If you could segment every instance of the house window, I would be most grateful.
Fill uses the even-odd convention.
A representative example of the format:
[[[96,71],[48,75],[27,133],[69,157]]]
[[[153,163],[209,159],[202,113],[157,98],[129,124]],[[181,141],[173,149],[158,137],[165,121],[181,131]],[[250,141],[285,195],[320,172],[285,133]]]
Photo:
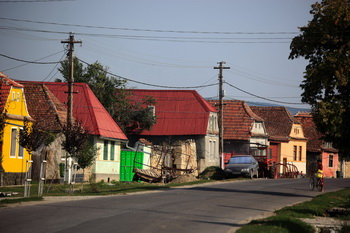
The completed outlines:
[[[12,128],[11,133],[11,139],[10,154],[11,157],[16,157],[16,153],[17,141],[17,136],[18,132],[17,128]]]
[[[293,149],[294,161],[298,160],[297,159],[297,146],[294,146]]]
[[[302,146],[299,146],[299,161],[302,161]]]
[[[111,141],[111,149],[110,156],[110,160],[114,161],[115,146],[115,142],[113,141]]]
[[[209,143],[209,161],[211,162],[215,161],[215,157],[216,145],[216,141],[214,140],[210,140]]]
[[[24,149],[20,144],[19,146],[18,157],[21,158],[23,158],[24,154]],[[20,133],[24,130],[20,129]]]
[[[104,149],[103,160],[108,160],[108,144],[109,144],[107,140],[104,140]]]
[[[151,105],[149,107],[148,105],[148,110],[151,112],[153,117],[155,116],[155,106]]]
[[[329,166],[327,167],[333,167],[333,156],[334,158],[333,154],[330,154],[329,157]]]

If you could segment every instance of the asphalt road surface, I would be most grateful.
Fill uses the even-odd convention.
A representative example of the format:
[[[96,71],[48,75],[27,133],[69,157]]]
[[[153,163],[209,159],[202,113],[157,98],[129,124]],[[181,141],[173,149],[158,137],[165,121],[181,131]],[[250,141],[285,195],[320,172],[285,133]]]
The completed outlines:
[[[94,198],[75,201],[53,202],[43,202],[39,204],[0,208],[0,232],[7,233],[24,233],[28,232],[39,233],[105,233],[110,232],[121,233],[126,232],[149,233],[173,232],[190,233],[220,233],[229,232],[245,223],[250,219],[272,212],[276,209],[292,204],[309,200],[322,193],[315,191],[309,191],[308,186],[308,179],[254,179],[252,180],[228,182],[175,188],[169,190]],[[325,179],[325,191],[329,192],[350,187],[350,179]]]

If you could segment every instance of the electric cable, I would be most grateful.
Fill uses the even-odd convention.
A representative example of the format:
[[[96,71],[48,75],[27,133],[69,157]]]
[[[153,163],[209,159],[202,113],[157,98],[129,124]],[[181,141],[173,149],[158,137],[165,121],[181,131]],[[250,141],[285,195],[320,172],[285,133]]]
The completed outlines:
[[[45,62],[31,61],[20,59],[12,57],[2,54],[0,54],[0,56],[13,60],[21,62],[29,63],[34,64],[55,64],[59,63],[59,61],[57,62]],[[42,59],[37,59],[40,60]],[[61,50],[60,52],[62,52]]]
[[[196,86],[186,86],[188,87],[182,86],[171,86],[159,85],[147,83],[139,81],[134,80],[129,78],[123,77],[119,75],[114,74],[108,71],[101,69],[101,71],[103,71],[110,75],[114,76],[121,79],[139,84],[146,85],[146,86],[150,86],[162,88],[180,89],[193,89],[207,87],[218,85],[218,83],[204,85]],[[87,65],[92,65],[88,63],[78,58],[79,61]]]
[[[300,105],[306,105],[303,103],[295,103],[280,101],[270,99],[260,96],[256,95],[244,90],[233,85],[225,81],[223,82],[230,86],[242,92],[255,97],[257,98],[266,100],[272,102],[285,104]]]

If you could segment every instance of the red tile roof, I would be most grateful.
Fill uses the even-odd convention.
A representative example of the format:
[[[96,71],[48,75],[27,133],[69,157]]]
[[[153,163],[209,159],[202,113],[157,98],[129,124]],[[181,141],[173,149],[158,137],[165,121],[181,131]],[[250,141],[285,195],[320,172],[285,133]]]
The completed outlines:
[[[333,148],[327,148],[323,147],[324,141],[321,139],[323,135],[318,131],[315,123],[311,114],[312,113],[304,112],[300,112],[294,117],[299,121],[300,121],[303,127],[304,134],[305,136],[308,140],[307,146],[307,150],[311,152],[321,152],[322,150],[330,152],[337,152],[337,150]]]
[[[127,140],[127,138],[120,128],[100,102],[86,83],[74,83],[73,91],[78,94],[73,94],[73,117],[81,122],[84,128],[90,129],[90,133],[94,135],[98,135],[107,138],[111,138],[116,139]],[[68,87],[67,83],[57,83],[45,82],[45,84],[54,95],[63,103],[67,102],[67,97]]]
[[[65,107],[48,89],[43,83],[25,82],[18,81],[24,85],[24,91],[27,105],[29,113],[37,122],[40,122],[40,126],[45,130],[49,130],[58,131],[62,130],[62,128],[66,123],[67,115],[67,111]]]
[[[157,135],[155,136],[164,135],[206,135],[209,119],[210,112],[216,112],[216,110],[194,90],[157,90],[131,89],[132,96],[131,101],[139,101],[145,96],[152,96],[156,101],[155,107],[156,121],[157,121],[150,131],[144,131],[141,135]]]
[[[5,107],[6,102],[12,86],[17,87],[23,88],[23,86],[15,81],[11,79],[7,76],[4,73],[0,72],[0,112],[3,112]]]
[[[292,124],[300,124],[291,114],[285,107],[266,107],[254,106],[250,106],[253,112],[264,119],[265,124],[267,132],[269,136],[269,140],[276,141],[282,141],[286,142],[290,140],[290,135],[292,128]]]
[[[89,130],[91,135],[97,135],[102,137],[114,139],[127,140],[127,138],[125,135],[93,93],[89,87],[86,83],[74,83],[73,91],[75,92],[73,95],[73,112],[72,110],[73,117],[81,122],[84,128]],[[67,97],[68,87],[67,83],[53,82],[33,82],[31,83],[44,84],[48,88],[61,103],[67,103]]]
[[[263,121],[263,119],[256,115],[244,101],[236,100],[223,100],[223,126],[224,130],[223,135],[224,140],[248,140],[254,135],[251,135],[251,131],[254,121]],[[219,100],[209,100],[208,102],[213,106],[218,107]]]

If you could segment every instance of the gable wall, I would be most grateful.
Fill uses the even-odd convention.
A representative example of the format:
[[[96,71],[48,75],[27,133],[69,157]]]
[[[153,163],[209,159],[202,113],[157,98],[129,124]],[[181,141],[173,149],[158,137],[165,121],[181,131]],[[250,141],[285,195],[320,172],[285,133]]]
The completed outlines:
[[[12,87],[9,94],[6,104],[6,113],[11,115],[11,118],[6,119],[6,123],[4,129],[3,143],[2,148],[2,152],[3,160],[2,165],[5,171],[5,172],[22,173],[27,171],[26,166],[26,161],[31,159],[29,153],[24,149],[23,157],[19,157],[19,133],[24,124],[23,117],[29,116],[27,109],[23,92],[23,88]],[[17,129],[16,152],[15,156],[10,154],[11,148],[11,135],[13,129]]]

